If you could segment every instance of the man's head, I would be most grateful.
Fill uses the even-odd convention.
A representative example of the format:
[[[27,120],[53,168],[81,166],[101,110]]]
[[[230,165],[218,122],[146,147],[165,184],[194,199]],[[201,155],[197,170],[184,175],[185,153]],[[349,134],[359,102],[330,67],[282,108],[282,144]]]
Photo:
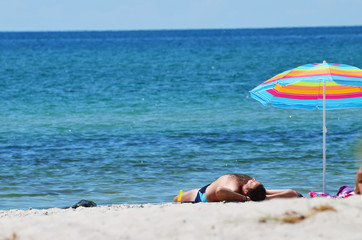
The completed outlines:
[[[265,200],[266,196],[266,191],[263,185],[254,178],[253,178],[246,183],[244,187],[246,188],[246,189],[245,193],[249,196],[252,201],[261,201]]]

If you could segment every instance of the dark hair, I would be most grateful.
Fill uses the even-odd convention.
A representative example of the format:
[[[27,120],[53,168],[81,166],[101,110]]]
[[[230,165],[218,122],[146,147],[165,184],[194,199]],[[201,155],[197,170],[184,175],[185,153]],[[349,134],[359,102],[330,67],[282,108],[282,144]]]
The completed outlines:
[[[255,189],[249,188],[248,191],[248,195],[252,201],[261,201],[265,200],[266,196],[266,191],[263,185],[261,184],[254,188]]]

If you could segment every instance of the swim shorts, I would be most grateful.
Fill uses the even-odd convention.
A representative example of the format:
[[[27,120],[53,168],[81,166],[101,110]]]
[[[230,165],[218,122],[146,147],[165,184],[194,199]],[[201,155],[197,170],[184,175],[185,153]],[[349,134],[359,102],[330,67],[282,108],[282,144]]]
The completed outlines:
[[[205,194],[206,188],[211,184],[209,184],[203,187],[199,190],[195,199],[195,201],[196,203],[201,202],[208,202],[208,201]]]

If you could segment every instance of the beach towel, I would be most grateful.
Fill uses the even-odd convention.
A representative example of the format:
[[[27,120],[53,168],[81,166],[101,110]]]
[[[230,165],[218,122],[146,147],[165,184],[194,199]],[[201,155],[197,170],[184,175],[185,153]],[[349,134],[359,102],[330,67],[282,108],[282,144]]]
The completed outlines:
[[[309,196],[312,198],[315,197],[319,197],[334,198],[341,197],[343,198],[351,196],[355,194],[354,191],[353,187],[347,186],[348,185],[344,185],[340,187],[336,195],[332,195],[327,193],[319,192],[315,192],[313,191],[309,192]]]

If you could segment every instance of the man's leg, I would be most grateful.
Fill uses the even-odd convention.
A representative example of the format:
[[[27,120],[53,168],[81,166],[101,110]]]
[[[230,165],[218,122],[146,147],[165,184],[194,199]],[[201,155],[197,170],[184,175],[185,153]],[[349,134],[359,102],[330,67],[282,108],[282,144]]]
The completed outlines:
[[[356,183],[354,191],[357,194],[361,194],[362,192],[362,166],[361,166],[356,175]]]
[[[181,198],[181,202],[194,202],[196,197],[199,190],[200,189],[194,189],[183,193]],[[177,202],[178,198],[178,195],[174,197],[173,201],[176,202]]]

